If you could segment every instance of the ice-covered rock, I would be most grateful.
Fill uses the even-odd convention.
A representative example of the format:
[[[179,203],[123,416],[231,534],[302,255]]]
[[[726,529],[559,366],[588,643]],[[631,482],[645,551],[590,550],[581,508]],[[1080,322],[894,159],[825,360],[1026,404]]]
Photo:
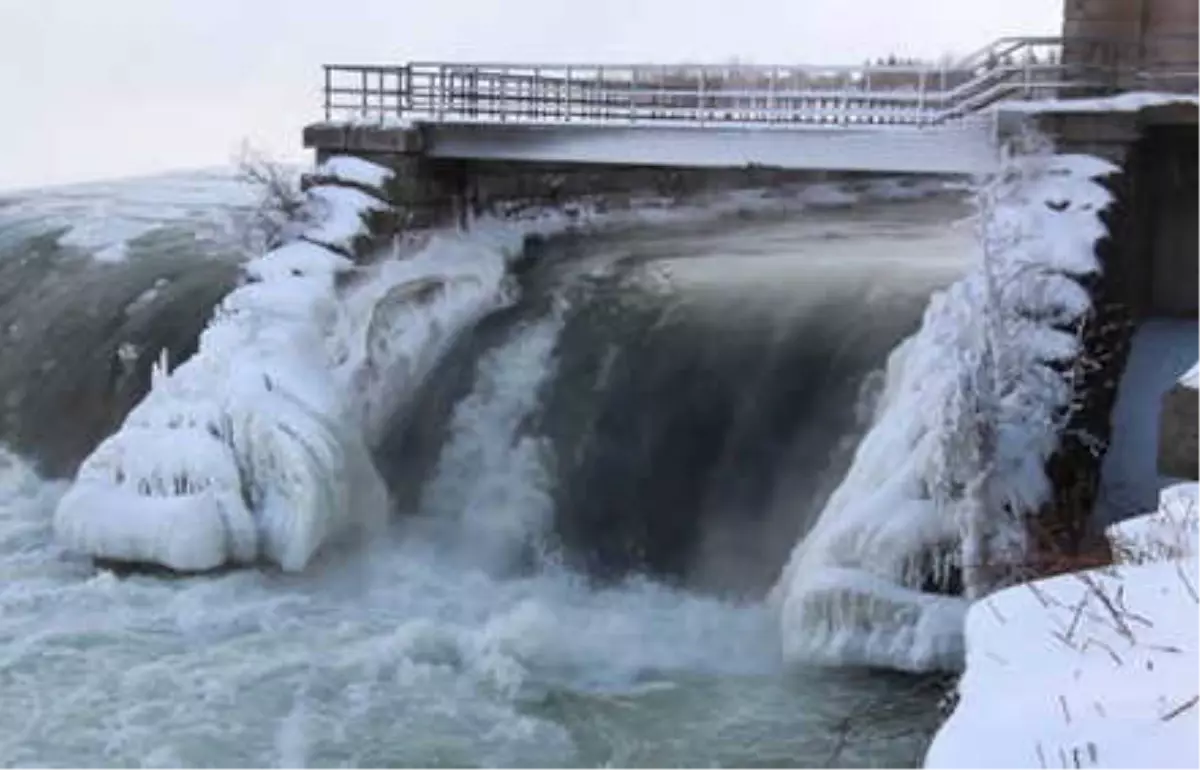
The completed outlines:
[[[151,389],[119,428],[85,460],[56,510],[55,534],[69,549],[115,561],[155,564],[185,572],[266,560],[288,570],[301,570],[323,546],[377,527],[390,510],[386,490],[370,458],[371,426],[398,408],[459,331],[510,297],[505,280],[507,258],[522,240],[503,228],[483,229],[471,236],[439,236],[403,260],[381,259],[356,267],[344,256],[309,240],[290,243],[247,264],[249,281],[224,298],[200,339],[197,354],[170,372],[165,361],[155,370]],[[339,202],[323,232],[339,244],[360,232],[364,214],[378,203],[353,190],[332,197]],[[339,288],[337,274],[356,268],[360,280]],[[308,193],[326,201],[321,187]]]

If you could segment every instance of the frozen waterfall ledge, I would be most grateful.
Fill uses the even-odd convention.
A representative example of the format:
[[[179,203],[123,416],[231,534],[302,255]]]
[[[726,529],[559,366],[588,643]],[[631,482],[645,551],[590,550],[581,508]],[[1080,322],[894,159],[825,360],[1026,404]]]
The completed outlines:
[[[371,237],[368,221],[387,206],[383,188],[391,172],[359,161],[335,160],[318,170],[324,182],[308,190],[307,219],[291,234],[297,239],[245,265],[246,282],[223,299],[200,338],[197,354],[170,372],[164,360],[153,373],[151,389],[118,429],[87,458],[55,511],[55,535],[68,550],[111,561],[157,565],[184,572],[267,561],[288,570],[302,570],[323,546],[381,525],[389,507],[386,490],[370,459],[371,421],[399,407],[458,332],[506,300],[507,261],[523,244],[523,234],[502,226],[482,227],[470,237],[436,233],[411,254],[358,254]]]
[[[796,546],[770,598],[778,613],[784,657],[799,664],[876,666],[910,671],[959,670],[964,660],[963,622],[969,602],[957,595],[986,593],[986,569],[1003,569],[1024,559],[1026,543],[1022,516],[1035,514],[1051,496],[1045,465],[1059,445],[1059,421],[1072,397],[1071,364],[1081,349],[1075,328],[1092,308],[1083,279],[1099,270],[1094,248],[1107,231],[1100,217],[1112,197],[1098,180],[1117,169],[1097,157],[1055,154],[1046,146],[1015,156],[979,193],[980,258],[965,277],[932,297],[919,330],[892,353],[873,425],[859,445],[846,476],[828,500],[815,525]],[[984,418],[995,441],[985,460],[976,438]],[[988,486],[974,486],[986,474]]]
[[[925,767],[1196,767],[1200,762],[1197,695],[1200,615],[1197,602],[1197,484],[1185,484],[1163,490],[1159,512],[1113,525],[1108,533],[1116,552],[1129,560],[1110,569],[1067,574],[1005,589],[973,605],[966,620],[967,667],[958,687],[960,700],[953,714],[937,734],[926,756]]]

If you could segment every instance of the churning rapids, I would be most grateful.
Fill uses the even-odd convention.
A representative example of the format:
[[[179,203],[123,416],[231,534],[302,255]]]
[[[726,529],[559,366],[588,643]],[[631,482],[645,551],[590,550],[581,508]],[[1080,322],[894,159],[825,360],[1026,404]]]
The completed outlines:
[[[426,380],[409,409],[383,425],[376,461],[396,503],[389,529],[364,545],[330,551],[299,575],[248,569],[187,578],[114,574],[61,550],[52,540],[52,512],[66,477],[144,392],[151,361],[166,347],[174,362],[189,354],[215,302],[233,286],[247,251],[237,233],[250,198],[223,175],[175,176],[0,197],[0,383],[4,452],[0,457],[0,761],[7,765],[809,765],[897,765],[917,762],[938,718],[930,679],[864,669],[784,668],[776,622],[762,599],[842,474],[867,423],[888,352],[916,328],[931,291],[959,276],[971,234],[950,225],[965,213],[957,202],[938,196],[725,215],[681,224],[622,225],[532,243],[517,269],[522,301],[490,315],[458,339]]]

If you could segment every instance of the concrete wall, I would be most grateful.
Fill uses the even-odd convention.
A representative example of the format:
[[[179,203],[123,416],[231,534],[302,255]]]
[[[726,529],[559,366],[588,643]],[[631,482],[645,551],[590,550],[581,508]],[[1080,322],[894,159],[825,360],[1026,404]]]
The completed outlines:
[[[1198,6],[1196,0],[1144,0],[1145,5],[1142,28],[1144,61],[1148,67],[1156,69],[1165,67],[1195,73],[1197,56]]]
[[[1155,78],[1135,85],[1142,88],[1177,90],[1194,90],[1197,55],[1197,0],[1063,0],[1063,36],[1068,40],[1064,52],[1064,61],[1071,62],[1094,60],[1100,50],[1088,40],[1102,39],[1120,42],[1120,50],[1116,53],[1121,63],[1155,71]],[[1190,80],[1173,77],[1171,73],[1192,73]],[[1111,50],[1102,55],[1107,59],[1114,54]]]
[[[1197,107],[1183,103],[1133,112],[1093,113],[1063,113],[1041,116],[1037,128],[1053,138],[1060,151],[1091,154],[1108,159],[1123,170],[1122,187],[1128,220],[1104,269],[1112,283],[1113,300],[1127,306],[1135,318],[1157,316],[1197,318],[1200,265],[1198,240],[1197,157]]]
[[[1080,41],[1085,38],[1102,38],[1120,40],[1135,43],[1140,39],[1143,27],[1142,20],[1145,7],[1161,0],[1063,0],[1063,37],[1068,40],[1068,51],[1073,53],[1083,50],[1080,45],[1072,45],[1070,41]]]
[[[1156,316],[1198,317],[1198,257],[1200,250],[1198,239],[1198,157],[1197,148],[1198,134],[1195,126],[1163,126],[1149,128],[1143,140],[1142,162],[1146,183],[1148,217],[1145,247],[1150,266],[1149,309]]]

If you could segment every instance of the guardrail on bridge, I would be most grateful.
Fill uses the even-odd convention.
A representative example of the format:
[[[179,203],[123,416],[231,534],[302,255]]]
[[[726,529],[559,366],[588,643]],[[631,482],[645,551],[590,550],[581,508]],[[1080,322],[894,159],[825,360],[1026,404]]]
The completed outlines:
[[[811,126],[924,126],[964,120],[989,105],[1008,99],[1053,98],[1065,93],[1109,93],[1130,87],[1139,77],[1180,78],[1195,84],[1196,69],[1146,71],[1125,42],[1071,40],[1072,57],[1064,62],[1064,40],[1051,37],[1004,38],[959,61],[940,65],[776,66],[445,63],[417,62],[401,65],[325,65],[324,119],[389,122],[481,123],[617,125],[748,126],[767,128],[801,128]]]

